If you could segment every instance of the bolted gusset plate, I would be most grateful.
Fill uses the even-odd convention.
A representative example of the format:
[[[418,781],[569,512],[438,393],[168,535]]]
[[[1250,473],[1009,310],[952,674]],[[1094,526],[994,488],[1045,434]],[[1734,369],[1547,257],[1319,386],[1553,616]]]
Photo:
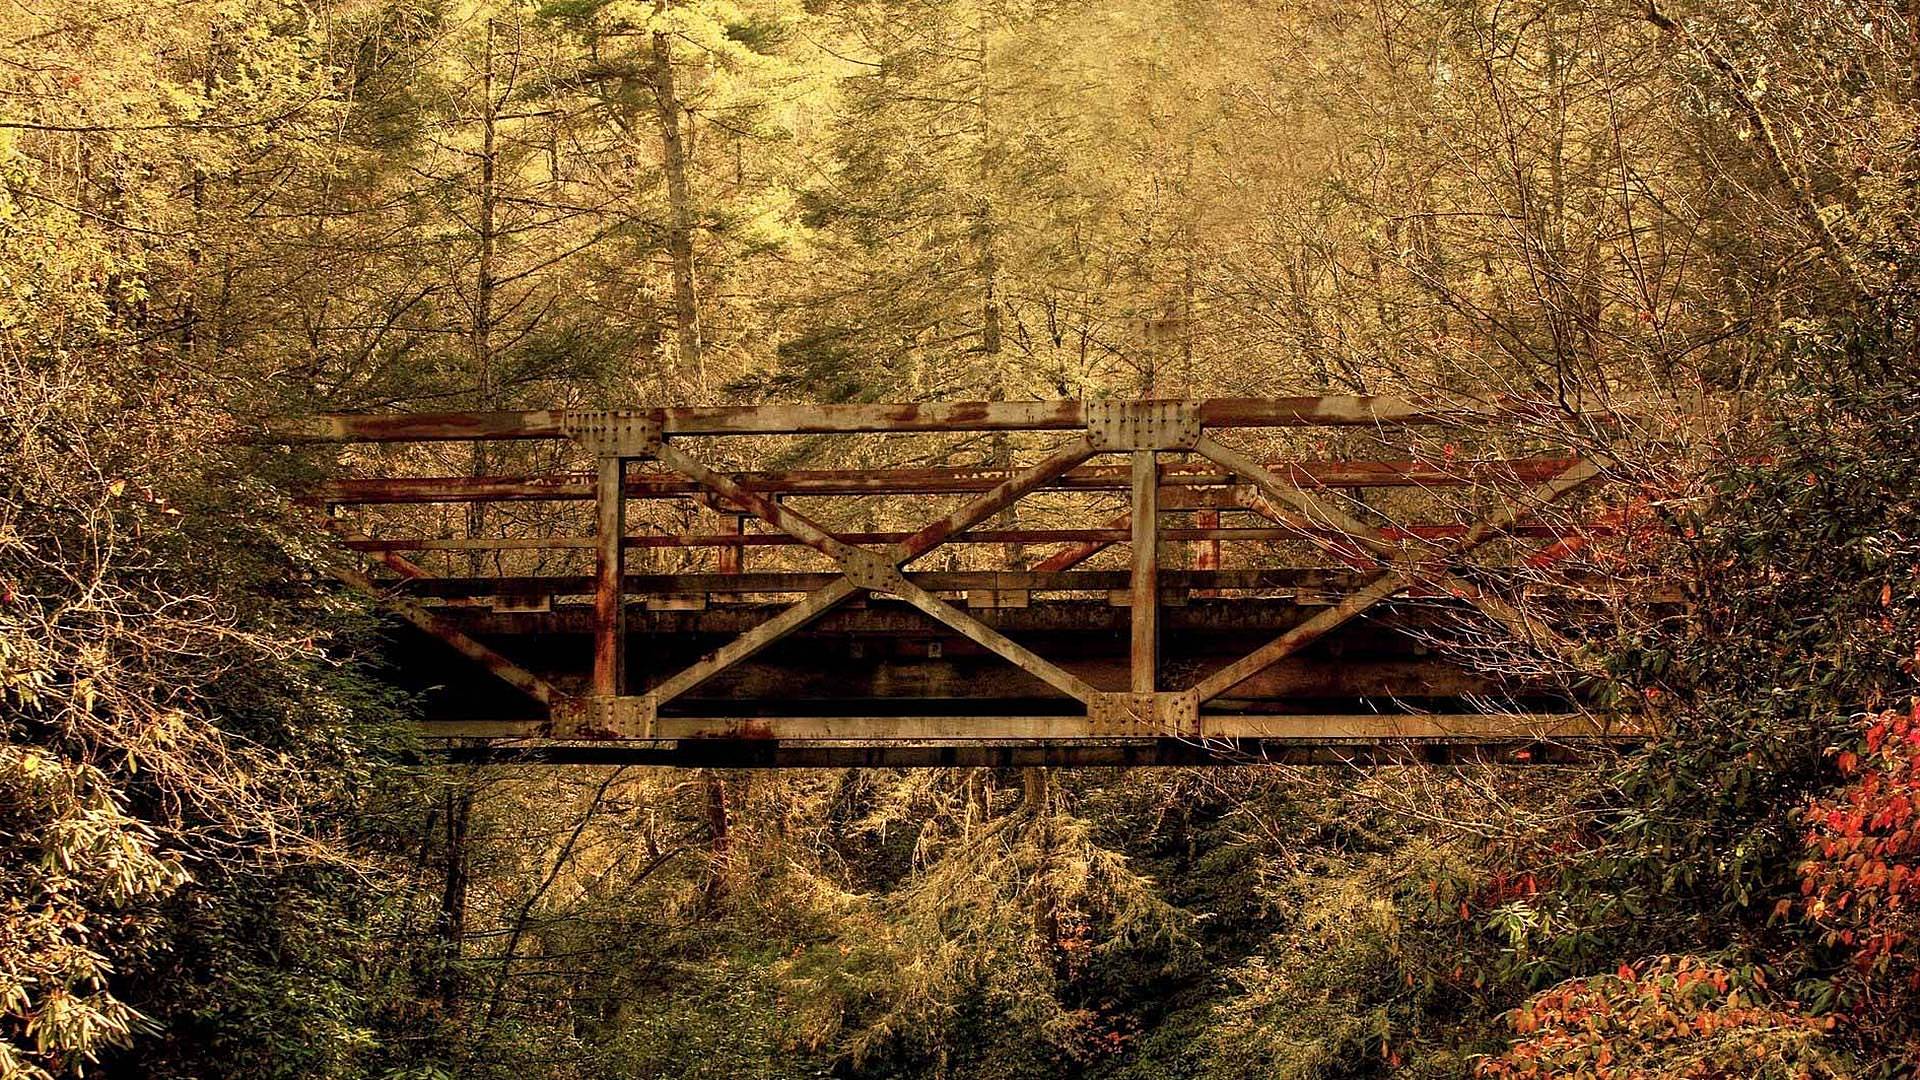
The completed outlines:
[[[1192,449],[1200,440],[1202,428],[1199,404],[1192,401],[1089,401],[1083,406],[1089,441],[1099,451]]]
[[[652,456],[659,450],[663,438],[661,425],[643,414],[616,410],[569,410],[562,419],[562,428],[566,435],[592,450],[599,456],[636,457]]]
[[[858,588],[893,595],[904,596],[908,590],[906,580],[894,562],[865,548],[849,547],[840,556],[840,564],[848,582]]]
[[[551,711],[554,737],[580,739],[623,738],[650,738],[655,727],[656,705],[653,694],[620,696],[597,696],[567,699],[554,705]]]
[[[1160,692],[1156,693],[1105,692],[1094,695],[1088,702],[1088,717],[1096,737],[1199,737],[1198,697],[1190,692]]]

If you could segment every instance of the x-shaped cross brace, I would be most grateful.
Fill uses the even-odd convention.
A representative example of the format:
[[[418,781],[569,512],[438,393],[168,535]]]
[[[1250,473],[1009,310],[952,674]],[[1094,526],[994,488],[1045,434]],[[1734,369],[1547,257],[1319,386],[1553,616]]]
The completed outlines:
[[[841,541],[817,521],[705,466],[668,442],[661,445],[652,454],[664,464],[837,562],[843,578],[815,591],[777,615],[657,685],[649,694],[655,707],[680,696],[818,618],[864,589],[898,596],[932,618],[1008,660],[1071,697],[1086,703],[1098,692],[1092,686],[907,579],[901,570],[959,533],[983,521],[1095,455],[1096,448],[1084,435],[1059,449],[1045,459],[880,552]]]

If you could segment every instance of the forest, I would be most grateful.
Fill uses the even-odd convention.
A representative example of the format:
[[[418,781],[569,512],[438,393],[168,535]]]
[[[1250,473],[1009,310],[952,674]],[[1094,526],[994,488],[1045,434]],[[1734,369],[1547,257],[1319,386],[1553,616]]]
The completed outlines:
[[[0,9],[0,1078],[1194,1078],[1900,1078],[1920,1075],[1920,6],[1876,0],[37,0]],[[809,403],[1255,398],[1314,394],[1517,396],[1555,408],[1631,402],[1654,422],[1578,431],[1630,493],[1635,542],[1581,553],[1590,567],[1683,593],[1685,617],[1604,619],[1586,640],[1594,711],[1638,717],[1649,737],[1571,764],[751,770],[446,764],[420,747],[418,693],[392,670],[393,618],[328,571],[341,556],[297,492],[367,462],[421,476],[562,469],[547,444],[283,445],[256,437],[273,419],[336,413]],[[566,525],[521,504],[410,509],[433,536],[542,536]],[[1028,447],[979,438],[886,444],[892,466],[992,464]],[[794,439],[775,466],[847,464],[830,444]]]

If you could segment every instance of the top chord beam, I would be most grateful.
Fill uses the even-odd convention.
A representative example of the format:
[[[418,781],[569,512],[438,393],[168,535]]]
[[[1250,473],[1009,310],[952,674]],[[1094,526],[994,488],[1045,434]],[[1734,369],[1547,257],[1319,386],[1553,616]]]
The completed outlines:
[[[626,410],[626,414],[656,423],[665,435],[759,435],[914,432],[1060,431],[1086,428],[1087,404],[1076,400],[1037,402],[976,402],[715,406]],[[1510,400],[1432,403],[1387,396],[1321,395],[1268,398],[1224,398],[1194,403],[1201,424],[1211,427],[1278,427],[1452,425],[1545,417],[1542,406]],[[511,412],[446,412],[383,414],[334,414],[269,421],[263,434],[268,442],[399,442],[516,439],[566,438],[567,409]]]

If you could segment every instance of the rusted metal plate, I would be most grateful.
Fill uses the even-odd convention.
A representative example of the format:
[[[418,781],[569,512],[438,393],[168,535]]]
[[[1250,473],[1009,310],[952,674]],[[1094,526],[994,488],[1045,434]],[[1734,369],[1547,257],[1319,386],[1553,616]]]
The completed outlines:
[[[890,554],[891,560],[903,567],[1018,501],[1093,455],[1095,449],[1087,439],[1078,439],[1057,450],[1036,465],[1012,476],[992,489],[893,545]]]
[[[436,639],[541,705],[551,706],[563,697],[550,683],[464,631],[441,614],[384,593],[373,583],[357,572],[343,568],[332,568],[331,573],[350,588],[374,598],[385,608]]]
[[[1195,738],[1202,734],[1197,697],[1192,691],[1170,692],[1137,691],[1102,694],[1088,703],[1087,718],[1092,735],[1112,737],[1166,736]]]
[[[641,414],[611,410],[571,410],[562,417],[562,427],[567,435],[601,457],[611,456],[629,458],[652,456],[661,446],[663,435],[659,421]]]
[[[553,708],[550,728],[553,739],[639,739],[653,737],[656,712],[655,700],[652,694],[623,696],[597,694],[563,701]],[[499,721],[474,730],[499,730]],[[425,730],[433,731],[430,723]]]
[[[1085,410],[1089,443],[1100,451],[1147,451],[1191,449],[1201,436],[1201,417],[1198,403],[1187,401],[1104,401],[1087,403]]]

